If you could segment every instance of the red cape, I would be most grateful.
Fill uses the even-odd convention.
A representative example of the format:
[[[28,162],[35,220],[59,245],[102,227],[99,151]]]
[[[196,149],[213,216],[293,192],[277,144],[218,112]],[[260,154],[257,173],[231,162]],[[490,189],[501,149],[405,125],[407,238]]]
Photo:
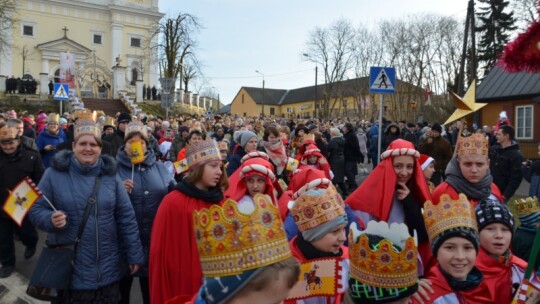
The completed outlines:
[[[510,261],[506,264],[489,256],[487,252],[482,248],[480,248],[475,265],[484,275],[484,279],[491,293],[495,298],[493,298],[493,303],[511,303],[512,299],[513,284],[512,275],[512,267],[518,267],[524,273],[528,263],[512,254],[511,255]]]
[[[432,194],[433,202],[434,204],[438,204],[440,200],[440,196],[443,194],[447,194],[454,200],[459,198],[459,195],[455,189],[451,185],[446,182],[443,182],[436,187]],[[501,203],[505,203],[502,198],[502,195],[498,187],[493,183],[491,185],[491,192],[499,199]],[[475,208],[478,203],[478,200],[469,198],[469,200]]]
[[[431,286],[434,291],[434,294],[429,294],[430,301],[424,301],[424,303],[433,303],[436,299],[450,294],[455,293],[460,300],[459,304],[481,304],[494,303],[490,292],[484,280],[477,287],[472,290],[456,292],[450,287],[446,279],[440,271],[438,265],[434,265],[427,274],[425,278],[429,280],[432,284]],[[413,303],[418,303],[413,297]]]
[[[152,229],[151,242],[149,257],[149,282],[151,303],[164,303],[168,300],[180,295],[192,295],[197,293],[202,283],[202,274],[193,226],[192,212],[204,208],[209,208],[212,204],[188,196],[178,190],[174,190],[164,197],[156,215]]]

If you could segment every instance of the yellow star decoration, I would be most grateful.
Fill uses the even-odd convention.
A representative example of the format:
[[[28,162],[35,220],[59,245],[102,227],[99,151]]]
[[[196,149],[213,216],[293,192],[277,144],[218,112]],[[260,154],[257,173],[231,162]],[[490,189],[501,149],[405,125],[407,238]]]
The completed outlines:
[[[455,104],[457,108],[452,115],[448,118],[444,124],[446,125],[470,114],[475,112],[483,107],[487,105],[487,103],[475,103],[475,97],[476,81],[473,81],[470,86],[463,99],[453,92],[450,92],[453,98]]]

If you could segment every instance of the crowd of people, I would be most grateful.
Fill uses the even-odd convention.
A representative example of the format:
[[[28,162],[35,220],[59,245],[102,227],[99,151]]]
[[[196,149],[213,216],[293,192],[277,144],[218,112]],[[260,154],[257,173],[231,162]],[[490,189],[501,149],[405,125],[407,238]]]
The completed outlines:
[[[539,257],[530,259],[531,247],[540,223],[540,161],[524,161],[510,121],[502,111],[495,126],[469,130],[460,121],[446,128],[436,122],[424,123],[338,119],[331,120],[225,116],[164,118],[119,113],[114,117],[97,116],[84,109],[72,113],[41,113],[20,118],[14,110],[0,115],[0,171],[0,182],[2,203],[22,178],[31,177],[43,193],[19,228],[3,210],[0,216],[1,278],[9,277],[15,268],[14,234],[18,234],[26,249],[23,258],[30,259],[35,254],[38,235],[36,228],[47,233],[47,244],[66,244],[74,241],[90,196],[96,198],[73,259],[74,268],[69,289],[60,291],[56,303],[129,303],[133,278],[138,277],[143,303],[510,303],[519,292],[529,261],[535,264],[530,283],[534,288],[526,303],[540,303]],[[524,177],[530,184],[529,198],[516,200],[514,195]]]

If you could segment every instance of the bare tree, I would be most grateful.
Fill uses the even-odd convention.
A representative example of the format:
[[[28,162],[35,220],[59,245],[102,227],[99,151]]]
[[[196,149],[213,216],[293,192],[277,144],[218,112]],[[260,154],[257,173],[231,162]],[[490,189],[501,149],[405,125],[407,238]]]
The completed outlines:
[[[0,0],[0,53],[4,53],[11,45],[11,32],[15,23],[13,16],[14,9],[15,5],[15,0]]]
[[[540,3],[536,0],[513,0],[511,3],[511,7],[514,13],[514,18],[516,19],[516,23],[521,31],[522,30],[526,29],[528,25],[534,21],[539,19]]]
[[[201,29],[201,25],[196,17],[190,14],[184,13],[180,13],[174,18],[166,18],[163,22],[159,24],[159,29],[155,34],[161,34],[162,38],[158,46],[160,54],[160,66],[164,77],[184,78],[182,74],[185,68],[184,63],[188,57],[195,58],[194,50],[197,46],[197,42],[194,37],[197,32]]]
[[[353,68],[354,56],[354,42],[355,30],[349,21],[341,19],[332,24],[329,28],[316,28],[310,35],[306,43],[308,51],[303,53],[308,54],[308,60],[322,65],[324,76],[324,88],[322,94],[323,100],[320,111],[322,117],[327,117],[339,106],[343,96],[342,95],[341,81],[345,79],[345,74]]]

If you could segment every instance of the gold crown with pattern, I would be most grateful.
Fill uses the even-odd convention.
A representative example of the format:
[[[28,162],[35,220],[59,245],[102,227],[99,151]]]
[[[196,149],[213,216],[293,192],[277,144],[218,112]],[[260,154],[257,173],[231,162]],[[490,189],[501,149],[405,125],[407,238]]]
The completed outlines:
[[[186,160],[189,168],[192,169],[211,161],[217,160],[221,160],[221,155],[219,152],[219,148],[216,142],[212,139],[207,137],[207,139],[203,141],[199,142],[195,144],[187,144],[185,152],[186,152]]]
[[[465,194],[460,193],[458,199],[454,200],[447,194],[441,195],[439,203],[435,205],[429,200],[425,202],[423,216],[429,239],[432,240],[443,232],[453,228],[462,227],[470,228],[477,232],[478,232],[477,224],[474,207],[472,205],[468,200]]]
[[[350,268],[349,272],[350,276],[366,285],[382,288],[403,288],[412,286],[416,284],[418,280],[418,261],[417,236],[411,237],[405,224],[392,223],[369,221],[366,230],[358,231],[356,224],[351,225],[348,238],[349,250]],[[378,243],[370,245],[370,237],[377,236],[383,238]]]
[[[279,210],[266,195],[258,194],[253,197],[254,211],[250,214],[244,214],[238,210],[237,202],[229,199],[222,206],[214,205],[207,209],[202,209],[193,213],[194,227],[197,244],[203,275],[207,277],[219,277],[240,274],[245,271],[259,268],[279,262],[291,257],[292,255],[280,215]]]
[[[104,122],[104,126],[112,126],[112,127],[116,126],[116,119],[112,117],[108,116],[106,116]]]
[[[345,214],[344,204],[343,200],[332,184],[329,184],[327,189],[310,190],[304,193],[295,201],[289,204],[289,208],[295,222],[301,232],[314,228],[340,216]],[[314,191],[325,191],[320,195],[315,195]]]
[[[101,131],[98,125],[96,124],[95,119],[96,115],[95,111],[91,112],[88,110],[83,110],[76,113],[77,120],[74,127],[74,139],[84,134],[93,135],[100,138]]]
[[[137,132],[141,133],[144,138],[148,138],[148,132],[146,127],[142,122],[137,120],[132,120],[134,121],[129,122],[126,127],[125,130],[125,137],[126,139],[129,134]]]
[[[536,196],[532,197],[528,197],[524,199],[515,200],[514,203],[514,209],[518,217],[519,216],[524,216],[532,214],[538,212],[540,212],[540,205]]]
[[[459,136],[456,146],[457,154],[461,156],[464,155],[468,155],[472,154],[479,155],[488,155],[489,146],[487,138],[483,134],[475,133],[470,136],[466,137]]]

